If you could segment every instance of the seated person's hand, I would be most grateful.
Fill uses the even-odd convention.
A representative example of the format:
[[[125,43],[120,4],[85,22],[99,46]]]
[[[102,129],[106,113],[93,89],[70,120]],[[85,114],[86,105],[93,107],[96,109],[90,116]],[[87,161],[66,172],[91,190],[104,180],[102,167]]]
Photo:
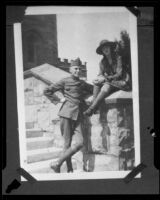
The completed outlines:
[[[60,100],[60,104],[61,103],[65,102],[66,99],[65,98],[61,98]]]
[[[93,84],[97,85],[99,83],[98,80],[99,79],[94,79],[93,82]]]
[[[105,82],[105,78],[102,76],[96,76],[98,77],[94,80],[93,81],[93,82],[95,85],[100,84],[104,82]]]
[[[113,77],[112,75],[107,75],[107,73],[105,73],[105,78],[109,81],[110,81],[114,78]]]
[[[112,76],[107,76],[107,80],[111,81],[113,78]]]

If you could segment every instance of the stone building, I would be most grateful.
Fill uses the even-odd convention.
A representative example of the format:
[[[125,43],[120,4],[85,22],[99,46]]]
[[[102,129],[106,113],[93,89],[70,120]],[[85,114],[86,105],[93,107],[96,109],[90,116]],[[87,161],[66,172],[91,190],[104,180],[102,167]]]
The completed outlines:
[[[70,62],[66,59],[62,59],[58,57],[58,52],[57,31],[57,16],[55,15],[26,15],[22,23],[22,30],[23,52],[23,61],[24,71],[28,70],[34,67],[47,63],[51,65],[59,68],[67,72],[69,71]],[[86,79],[87,77],[86,62],[83,62],[81,66],[81,78]]]
[[[24,74],[24,89],[25,99],[26,127],[28,129],[33,129],[48,130],[53,120],[57,118],[57,113],[55,112],[55,108],[58,112],[58,108],[56,105],[60,98],[62,98],[62,94],[60,92],[56,92],[54,96],[55,98],[55,104],[51,104],[50,102],[43,94],[44,89],[49,85],[56,82],[62,78],[66,77],[70,74],[60,69],[48,64],[44,64],[42,65],[41,65],[25,71]]]
[[[85,144],[82,150],[74,155],[72,160],[75,171],[115,171],[132,169],[134,165],[134,138],[132,104],[132,92],[119,91],[106,98],[104,106],[94,115],[90,118],[84,117],[83,122],[84,136]],[[59,92],[55,92],[55,100],[52,104],[43,94],[44,88],[48,85],[57,81],[69,75],[69,73],[57,67],[48,64],[44,64],[28,70],[24,71],[24,83],[25,105],[26,138],[27,142],[26,146],[27,150],[27,158],[26,160],[28,167],[30,173],[53,173],[49,166],[60,154],[63,148],[63,138],[60,131],[60,121],[58,116],[58,112],[62,104],[58,101],[64,96]],[[87,104],[90,104],[92,97],[86,99]],[[62,168],[62,172],[66,172],[65,162]]]
[[[26,15],[22,23],[22,32],[23,48],[23,52],[24,70],[27,70],[36,66],[46,63],[53,65],[54,65],[56,61],[58,56],[57,43],[57,26],[56,15]]]
[[[55,93],[55,102],[51,103],[43,94],[43,91],[46,86],[59,80],[69,75],[70,60],[66,59],[61,60],[58,56],[57,32],[56,15],[30,16],[26,16],[22,24],[23,49],[24,71],[24,83],[25,105],[25,111],[26,133],[27,142],[26,146],[27,150],[27,157],[25,161],[28,165],[29,172],[32,173],[53,173],[49,166],[51,162],[57,159],[63,148],[63,139],[60,132],[60,128],[58,112],[62,104],[59,102],[63,95],[59,92]],[[72,159],[73,165],[75,171],[115,171],[132,169],[134,165],[134,138],[132,104],[132,92],[127,92],[119,91],[106,98],[104,107],[90,118],[84,117],[83,122],[85,145],[81,151],[74,155]],[[86,79],[87,75],[86,66],[86,62],[82,62],[80,78]],[[66,172],[65,162],[61,171]],[[86,103],[90,104],[90,99],[86,99]]]

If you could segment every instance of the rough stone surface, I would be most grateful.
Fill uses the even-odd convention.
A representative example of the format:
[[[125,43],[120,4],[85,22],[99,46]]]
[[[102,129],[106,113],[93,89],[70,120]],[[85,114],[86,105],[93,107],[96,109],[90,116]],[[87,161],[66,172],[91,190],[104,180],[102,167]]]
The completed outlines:
[[[134,165],[134,149],[132,148],[134,144],[133,129],[133,121],[132,104],[123,105],[117,104],[104,104],[96,114],[92,115],[92,117],[83,119],[84,146],[84,148],[73,156],[72,160],[75,164],[75,169],[78,171],[83,171],[84,169],[87,171],[100,171],[123,170],[132,169]],[[58,116],[58,112],[62,103],[55,105],[50,103],[42,96],[40,103],[35,105],[30,104],[26,106],[26,115],[27,123],[32,123],[32,130],[37,129],[43,133],[43,138],[48,137],[52,142],[52,146],[58,148],[63,148],[64,140],[61,134],[60,129],[60,120]],[[45,157],[49,159],[53,156],[46,154]],[[72,145],[78,138],[73,137]],[[53,171],[45,168],[45,169],[41,171]],[[66,171],[64,165],[63,167],[63,171]],[[34,149],[39,148],[37,145]]]
[[[87,170],[91,172],[94,171],[115,171],[119,170],[119,158],[117,156],[111,155],[105,155],[101,154],[103,155],[93,154],[86,154],[84,159],[85,163],[85,166]]]
[[[90,119],[91,123],[91,139],[90,137],[91,141],[92,149],[94,152],[99,151],[103,148],[102,134],[103,128],[99,121],[99,119],[100,115],[98,114],[93,115]]]

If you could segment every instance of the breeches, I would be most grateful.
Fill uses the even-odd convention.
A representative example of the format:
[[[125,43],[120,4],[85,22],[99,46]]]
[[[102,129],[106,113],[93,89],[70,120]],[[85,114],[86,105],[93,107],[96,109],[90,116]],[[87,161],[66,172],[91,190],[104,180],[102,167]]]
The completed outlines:
[[[60,126],[62,135],[64,139],[64,150],[70,148],[68,147],[74,146],[74,147],[79,149],[79,148],[83,147],[84,139],[83,140],[82,126],[81,121],[78,119],[77,121],[70,119],[61,117],[60,120]]]

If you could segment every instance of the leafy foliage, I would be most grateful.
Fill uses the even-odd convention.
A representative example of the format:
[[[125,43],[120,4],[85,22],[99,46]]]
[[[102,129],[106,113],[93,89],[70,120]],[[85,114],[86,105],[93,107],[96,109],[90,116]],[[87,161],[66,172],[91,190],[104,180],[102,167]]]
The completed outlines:
[[[131,75],[131,56],[130,43],[130,39],[129,35],[126,30],[124,30],[120,32],[120,41],[115,40],[117,41],[115,41],[117,45],[116,46],[116,50],[115,48],[116,53],[122,57],[122,61],[123,65],[124,66],[126,71]]]

